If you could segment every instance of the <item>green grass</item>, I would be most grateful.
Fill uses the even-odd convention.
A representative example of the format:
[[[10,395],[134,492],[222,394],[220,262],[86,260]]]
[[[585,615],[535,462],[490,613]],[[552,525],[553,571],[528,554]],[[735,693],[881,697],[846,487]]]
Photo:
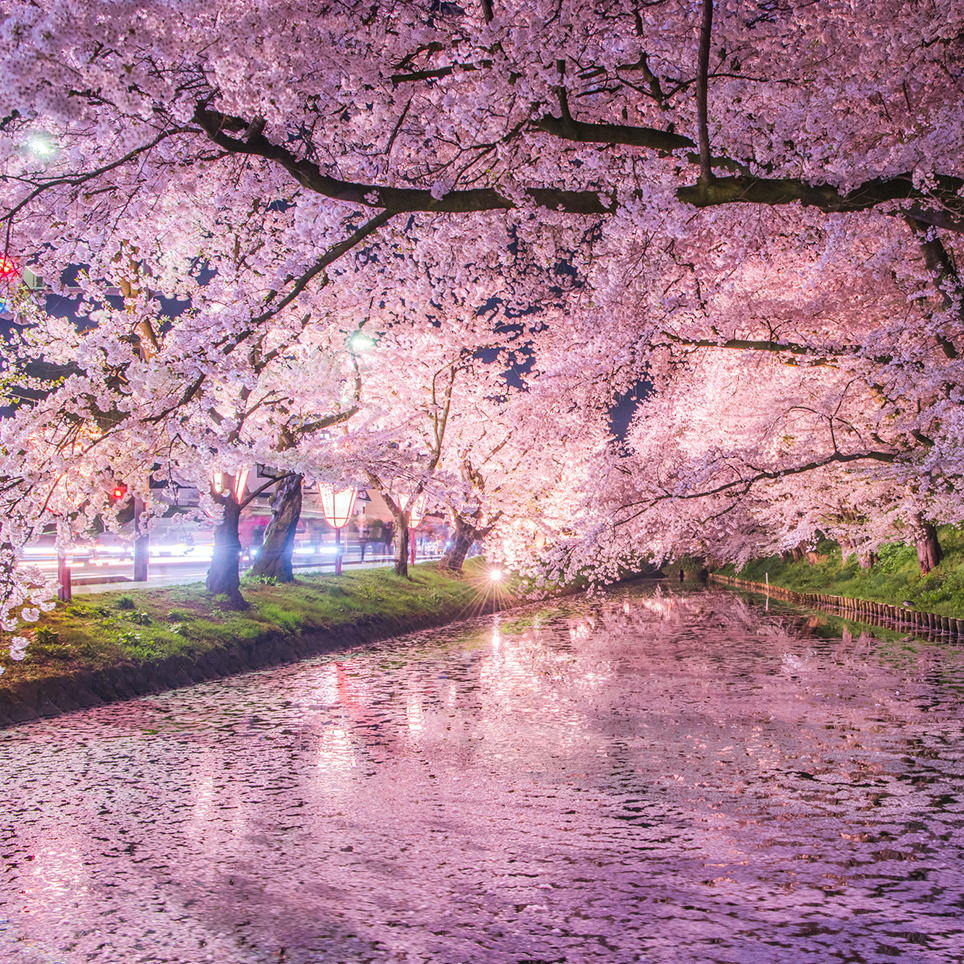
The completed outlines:
[[[229,646],[240,641],[256,643],[300,633],[329,632],[360,622],[380,621],[388,634],[396,624],[401,631],[421,619],[452,621],[477,615],[493,596],[503,606],[523,602],[520,583],[507,577],[494,582],[481,558],[469,561],[462,576],[429,564],[411,567],[408,580],[387,569],[347,571],[340,576],[315,574],[302,576],[292,584],[272,584],[254,579],[242,579],[242,592],[249,605],[245,611],[232,611],[225,600],[210,596],[201,584],[139,589],[77,596],[71,604],[60,604],[33,626],[22,627],[21,633],[32,638],[23,662],[11,661],[7,646],[0,642],[1,686],[88,668],[95,669],[120,663],[156,660],[175,655],[197,656],[213,648]]]
[[[964,531],[952,525],[939,528],[939,540],[945,556],[941,565],[925,576],[921,576],[914,546],[901,543],[886,544],[878,550],[878,561],[870,569],[862,570],[853,553],[843,562],[840,548],[835,542],[823,541],[815,548],[820,561],[811,566],[807,561],[787,562],[776,556],[755,560],[736,572],[732,566],[721,569],[721,573],[763,583],[768,575],[770,583],[798,592],[817,592],[900,605],[906,600],[919,610],[954,617],[964,617]]]

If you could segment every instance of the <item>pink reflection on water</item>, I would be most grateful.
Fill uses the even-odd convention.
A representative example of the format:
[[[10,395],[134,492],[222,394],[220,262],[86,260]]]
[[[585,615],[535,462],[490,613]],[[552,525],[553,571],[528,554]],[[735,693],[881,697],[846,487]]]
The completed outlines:
[[[0,733],[3,860],[0,960],[230,962],[477,961],[510,964],[523,960],[689,962],[908,960],[951,964],[959,959],[957,907],[964,880],[955,834],[964,822],[962,651],[926,643],[911,648],[866,637],[820,640],[808,627],[718,593],[656,597],[635,591],[516,614],[340,657],[292,666]]]

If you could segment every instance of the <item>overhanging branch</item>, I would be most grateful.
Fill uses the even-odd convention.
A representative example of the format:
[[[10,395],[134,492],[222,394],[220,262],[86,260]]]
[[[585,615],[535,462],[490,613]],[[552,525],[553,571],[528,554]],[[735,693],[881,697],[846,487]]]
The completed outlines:
[[[915,187],[911,173],[869,180],[845,194],[828,184],[814,184],[799,178],[767,178],[741,173],[677,188],[676,196],[682,203],[700,208],[742,203],[775,206],[797,203],[828,213],[858,212],[901,201],[915,201],[908,210],[921,222],[964,234],[964,201],[958,193],[964,188],[964,179],[947,175],[937,175],[930,194]],[[514,209],[516,203],[493,188],[454,190],[436,199],[430,190],[358,183],[331,177],[312,161],[300,159],[285,146],[273,144],[260,132],[243,141],[228,132],[248,129],[248,123],[199,104],[193,118],[215,144],[233,154],[261,157],[280,165],[303,187],[322,196],[368,208],[393,212],[466,213]],[[619,144],[653,151],[666,155],[695,147],[691,138],[654,128],[607,124],[591,124],[544,114],[532,126],[554,137],[577,142]],[[582,215],[610,215],[617,209],[610,192],[603,190],[570,190],[530,187],[525,192],[535,205],[548,209]],[[710,158],[711,165],[745,172],[747,167],[734,159]],[[691,163],[700,159],[696,154],[684,158]]]
[[[637,509],[633,514],[615,522],[616,526],[624,525],[636,518],[648,509],[666,501],[689,501],[709,498],[719,495],[734,494],[738,497],[746,496],[757,483],[804,474],[836,464],[850,464],[862,461],[868,461],[891,464],[898,460],[897,453],[871,450],[866,452],[843,453],[835,452],[825,458],[781,469],[755,469],[752,474],[735,479],[712,488],[694,492],[681,493],[667,492],[639,502],[628,503],[621,509]]]

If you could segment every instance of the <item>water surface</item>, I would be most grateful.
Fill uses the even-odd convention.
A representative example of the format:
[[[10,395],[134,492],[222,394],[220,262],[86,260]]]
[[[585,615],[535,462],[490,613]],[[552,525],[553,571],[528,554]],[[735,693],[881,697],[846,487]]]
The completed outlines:
[[[657,595],[638,588],[435,631],[370,648],[0,731],[0,962],[191,962],[446,962],[608,962],[959,962],[964,956],[964,738],[964,653],[956,646],[859,638],[817,639],[807,624],[755,608],[732,594]]]

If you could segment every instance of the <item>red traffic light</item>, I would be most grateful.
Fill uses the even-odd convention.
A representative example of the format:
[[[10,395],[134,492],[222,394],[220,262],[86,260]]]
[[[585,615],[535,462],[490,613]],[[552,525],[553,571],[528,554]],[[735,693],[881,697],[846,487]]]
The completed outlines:
[[[110,499],[112,504],[115,504],[123,500],[127,493],[127,486],[123,484],[116,484],[110,492]]]

